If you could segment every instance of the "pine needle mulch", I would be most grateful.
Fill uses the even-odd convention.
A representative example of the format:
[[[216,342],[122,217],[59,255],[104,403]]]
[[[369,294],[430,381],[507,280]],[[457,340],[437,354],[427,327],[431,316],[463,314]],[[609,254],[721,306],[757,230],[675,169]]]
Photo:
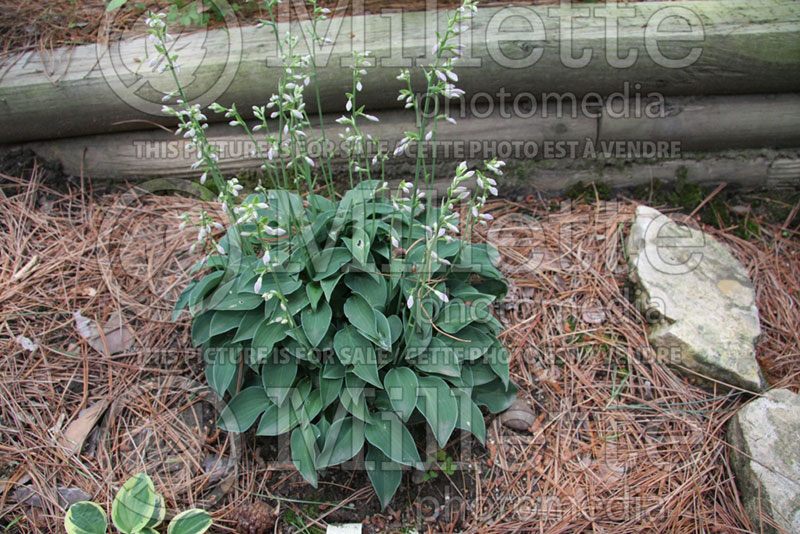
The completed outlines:
[[[296,473],[271,469],[259,458],[251,439],[218,434],[211,425],[200,354],[190,348],[188,317],[170,321],[171,307],[197,258],[186,253],[195,235],[177,230],[176,216],[201,204],[191,198],[130,193],[95,194],[77,182],[58,192],[46,184],[46,170],[34,163],[16,176],[0,175],[0,437],[0,523],[19,532],[60,531],[65,509],[57,488],[78,488],[109,509],[115,486],[146,466],[173,511],[197,505],[212,508],[219,532],[233,532],[241,506],[282,480],[301,481]],[[497,417],[487,417],[487,443],[457,456],[461,470],[453,479],[474,478],[474,493],[461,497],[457,484],[441,498],[409,504],[407,512],[368,518],[366,532],[397,520],[419,520],[420,532],[743,532],[760,529],[746,518],[728,465],[724,431],[726,421],[745,398],[737,393],[704,391],[660,364],[649,346],[643,317],[630,302],[622,243],[635,206],[628,202],[550,207],[500,202],[488,206],[496,220],[482,233],[503,252],[502,268],[513,280],[510,296],[496,311],[507,328],[502,338],[512,356],[512,374],[533,414],[528,426],[513,431]],[[790,229],[762,224],[759,240],[745,241],[711,229],[747,267],[755,283],[763,330],[757,351],[771,381],[796,389],[800,383],[800,356],[797,258],[800,243]],[[75,311],[102,326],[115,311],[134,335],[125,350],[106,356],[76,331]],[[342,487],[339,501],[316,509],[316,516],[301,504],[281,500],[280,506],[311,526],[323,525],[331,511],[375,498],[370,488]],[[108,406],[77,452],[68,438],[83,409]],[[38,507],[19,500],[21,486],[40,501]],[[22,335],[38,345],[31,353],[19,343]],[[297,531],[280,520],[275,531]]]

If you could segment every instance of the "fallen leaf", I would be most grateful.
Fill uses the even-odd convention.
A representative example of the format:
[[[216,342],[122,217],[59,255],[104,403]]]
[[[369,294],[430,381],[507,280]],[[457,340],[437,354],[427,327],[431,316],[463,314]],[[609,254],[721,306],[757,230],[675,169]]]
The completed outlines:
[[[110,401],[102,399],[79,413],[78,418],[68,425],[67,429],[59,437],[59,444],[67,450],[71,454],[75,454],[80,451],[86,439],[93,428],[108,406]]]
[[[76,328],[81,336],[86,339],[90,346],[102,355],[107,356],[123,352],[129,348],[133,344],[134,338],[133,333],[128,326],[119,312],[115,312],[110,315],[108,320],[103,327],[101,336],[99,331],[95,322],[83,316],[80,311],[74,311],[73,316],[76,324]]]
[[[91,500],[91,495],[83,490],[77,488],[59,487],[57,489],[58,505],[65,509],[74,504],[81,501]],[[28,504],[35,507],[44,508],[41,496],[33,491],[29,486],[20,486],[15,489],[14,496],[18,502]]]
[[[31,352],[35,351],[38,347],[38,344],[33,341],[27,337],[20,335],[15,340],[17,344],[21,346],[22,349]]]

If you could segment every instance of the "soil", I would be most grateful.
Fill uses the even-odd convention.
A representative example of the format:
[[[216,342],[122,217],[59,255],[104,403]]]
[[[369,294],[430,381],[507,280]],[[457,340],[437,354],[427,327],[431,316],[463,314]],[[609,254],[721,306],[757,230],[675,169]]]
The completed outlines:
[[[330,468],[320,476],[318,488],[314,488],[304,480],[291,464],[291,455],[288,436],[255,438],[255,448],[264,464],[275,469],[271,471],[270,492],[277,500],[286,499],[281,515],[284,523],[290,526],[288,532],[294,531],[291,526],[297,527],[309,525],[302,517],[323,518],[326,523],[364,523],[364,533],[407,532],[412,525],[421,530],[431,528],[436,532],[457,531],[462,530],[468,521],[475,492],[476,469],[479,474],[487,468],[487,450],[472,439],[466,438],[463,449],[470,452],[461,455],[461,442],[453,440],[445,451],[452,460],[458,459],[456,470],[450,475],[445,474],[435,462],[429,470],[427,480],[419,481],[420,473],[405,471],[399,488],[385,509],[371,490],[364,499],[355,494],[364,488],[371,488],[371,483],[363,465],[363,451],[348,463]],[[338,504],[352,498],[356,500],[330,512],[331,504]]]

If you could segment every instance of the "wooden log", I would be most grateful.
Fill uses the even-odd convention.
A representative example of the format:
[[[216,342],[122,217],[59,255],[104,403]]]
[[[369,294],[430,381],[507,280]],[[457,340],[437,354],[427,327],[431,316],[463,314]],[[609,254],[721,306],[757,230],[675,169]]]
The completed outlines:
[[[541,100],[548,93],[607,96],[616,92],[661,93],[668,95],[769,93],[800,91],[800,3],[790,0],[715,0],[707,1],[560,6],[482,8],[461,38],[465,46],[465,57],[457,66],[467,102],[535,97]],[[149,121],[170,124],[159,114],[161,93],[172,88],[168,78],[151,74],[147,67],[148,51],[141,26],[132,31],[140,37],[57,50],[52,53],[26,52],[10,60],[0,74],[0,143],[133,130],[150,127]],[[401,84],[394,78],[400,68],[429,63],[435,27],[443,28],[445,12],[428,11],[335,18],[323,25],[334,44],[323,49],[319,77],[322,107],[330,113],[344,108],[344,92],[351,89],[349,62],[352,50],[371,50],[375,57],[359,99],[371,110],[398,106],[395,96]],[[215,100],[227,105],[235,102],[242,111],[263,103],[275,89],[282,69],[276,64],[276,43],[268,29],[239,28],[232,23],[227,28],[180,37],[182,75],[192,98],[203,106]],[[307,24],[296,21],[278,25],[280,34],[308,35]],[[358,0],[345,5],[358,15]],[[316,99],[306,98],[312,111]],[[420,74],[413,81],[420,88]]]
[[[46,160],[60,162],[65,173],[92,178],[120,180],[154,177],[197,177],[199,173],[189,167],[195,160],[195,151],[186,148],[191,141],[162,130],[150,130],[32,142],[22,145]],[[437,129],[438,159],[449,162],[481,158],[500,143],[505,147],[541,146],[546,142],[579,140],[581,144],[596,137],[597,120],[583,117],[556,117],[552,111],[546,116],[541,110],[531,118],[501,117],[498,110],[484,118],[471,117],[459,120],[455,126],[442,120]],[[205,131],[209,141],[219,148],[220,168],[227,173],[260,168],[262,160],[251,152],[256,148],[241,128],[232,127],[226,124],[213,124]],[[413,117],[403,109],[378,112],[380,123],[366,122],[360,127],[377,141],[372,147],[391,154],[405,133],[416,129]],[[339,139],[345,128],[334,123],[335,116],[325,116],[326,139],[333,141],[340,150],[334,159],[338,164],[344,161]],[[413,169],[416,152],[412,150],[391,159],[394,169]],[[321,139],[319,129],[314,129],[309,138]]]
[[[663,107],[654,117],[642,116],[637,117],[630,113],[621,117],[606,108],[600,120],[598,142],[613,141],[664,140],[679,143],[682,150],[689,151],[765,147],[800,147],[800,94],[779,94],[775,95],[722,96],[667,98]]]
[[[681,103],[679,118],[667,117],[665,127],[650,126],[636,130],[637,123],[622,122],[614,129],[598,130],[604,120],[562,117],[540,111],[530,119],[500,117],[498,110],[486,118],[471,117],[459,120],[457,125],[443,123],[439,133],[437,176],[449,177],[458,161],[465,160],[474,163],[496,156],[509,160],[509,169],[502,184],[506,191],[559,193],[577,182],[603,181],[615,187],[635,186],[657,179],[667,183],[682,175],[693,181],[710,183],[724,181],[750,187],[790,188],[800,186],[800,151],[797,147],[778,152],[772,149],[774,126],[790,140],[795,139],[800,126],[796,117],[794,129],[767,121],[753,121],[754,114],[748,111],[749,104],[761,110],[763,102],[757,96],[710,98],[706,106],[701,99],[672,99],[673,103]],[[188,141],[161,130],[152,130],[32,142],[22,145],[47,160],[59,162],[66,173],[95,179],[136,180],[156,177],[196,179],[199,173],[190,169],[195,153],[186,149]],[[240,129],[218,124],[207,129],[209,139],[220,148],[220,167],[227,173],[260,168],[262,161],[250,153],[254,147]],[[364,130],[380,141],[376,146],[390,153],[407,130],[415,126],[406,112],[396,110],[380,112],[381,122],[369,124]],[[386,176],[391,179],[406,178],[414,173],[414,152],[390,158]],[[726,148],[720,140],[735,141],[731,131],[747,130],[748,151],[698,152],[707,138],[714,148]],[[740,124],[726,120],[709,120],[705,113],[710,109],[740,117],[746,123]],[[631,152],[639,147],[651,147],[665,142],[668,149],[664,154]],[[327,138],[337,140],[342,129],[327,116]],[[345,175],[345,167],[340,153],[334,160],[335,170]],[[784,94],[783,105],[795,106],[797,101]],[[547,152],[547,146],[573,150]],[[699,138],[694,134],[701,123],[704,135]],[[616,141],[622,141],[621,151],[617,150]],[[634,141],[633,150],[626,142]],[[534,146],[536,153],[526,152]],[[789,116],[791,108],[782,112]]]

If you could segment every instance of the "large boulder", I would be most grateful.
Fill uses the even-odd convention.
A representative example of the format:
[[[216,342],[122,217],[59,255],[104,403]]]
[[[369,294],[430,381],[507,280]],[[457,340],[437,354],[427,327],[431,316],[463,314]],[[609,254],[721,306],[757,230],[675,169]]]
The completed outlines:
[[[773,533],[800,533],[800,396],[784,389],[778,389],[769,392],[740,409],[730,422],[728,429],[728,439],[731,445],[731,463],[742,495],[744,506],[750,517],[756,532]],[[780,531],[769,523],[774,522]]]
[[[765,383],[755,356],[755,341],[761,333],[752,285],[745,270],[723,245],[701,231],[678,224],[656,210],[645,206],[638,206],[626,246],[630,267],[630,277],[636,286],[636,302],[651,323],[650,342],[660,357],[682,369],[751,391],[762,391]]]

